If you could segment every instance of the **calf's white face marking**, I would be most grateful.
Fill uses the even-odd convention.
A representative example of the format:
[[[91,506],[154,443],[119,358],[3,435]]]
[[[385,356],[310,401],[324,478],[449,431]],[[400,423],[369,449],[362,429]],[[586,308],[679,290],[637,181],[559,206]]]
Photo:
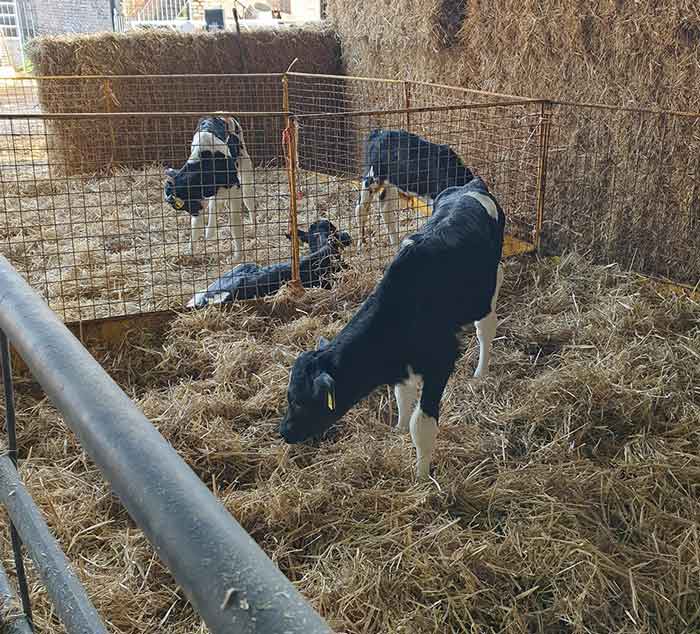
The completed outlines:
[[[191,154],[188,160],[191,163],[198,161],[203,151],[208,151],[213,154],[218,152],[229,158],[230,154],[230,150],[226,141],[219,138],[209,131],[198,131],[195,134],[191,146]]]
[[[479,202],[485,209],[491,218],[498,221],[498,213],[496,205],[492,199],[488,196],[484,194],[477,192],[469,192],[467,195],[473,198]]]

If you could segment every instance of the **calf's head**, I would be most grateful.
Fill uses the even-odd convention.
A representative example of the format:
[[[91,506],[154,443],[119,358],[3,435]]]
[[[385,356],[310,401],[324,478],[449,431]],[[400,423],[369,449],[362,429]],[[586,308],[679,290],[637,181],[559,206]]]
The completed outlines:
[[[204,199],[213,196],[216,192],[217,182],[224,183],[231,179],[228,173],[229,162],[226,157],[221,154],[214,155],[208,151],[202,151],[199,160],[186,163],[179,171],[169,167],[165,172],[164,197],[165,201],[178,211],[185,211],[193,216],[198,216],[202,208]]]
[[[320,338],[317,351],[302,353],[295,362],[291,371],[287,394],[288,410],[280,424],[279,431],[287,443],[297,443],[322,434],[333,426],[341,416],[336,400],[336,389],[335,380],[324,367],[322,351],[330,344],[324,339]]]
[[[193,216],[198,216],[203,206],[202,201],[203,197],[202,193],[201,178],[197,178],[196,174],[192,171],[186,171],[188,163],[183,169],[179,171],[171,168],[166,169],[166,180],[164,186],[164,200],[177,211],[184,211]]]
[[[349,234],[343,231],[339,232],[333,223],[326,219],[318,219],[309,226],[308,232],[297,228],[297,234],[301,242],[308,244],[310,253],[316,252],[327,244],[335,250],[351,245],[352,240]],[[291,240],[291,234],[286,234],[287,238]]]

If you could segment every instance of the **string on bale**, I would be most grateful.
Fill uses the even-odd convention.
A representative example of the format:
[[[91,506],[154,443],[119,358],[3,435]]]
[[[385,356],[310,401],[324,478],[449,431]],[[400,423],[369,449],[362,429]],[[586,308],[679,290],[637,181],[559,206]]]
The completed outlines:
[[[314,346],[319,335],[333,338],[372,289],[377,278],[363,270],[349,269],[333,293],[320,289],[233,306],[229,312],[208,309],[179,316],[162,338],[136,332],[119,348],[92,351],[254,538],[340,633],[512,632],[619,632],[625,634],[667,634],[697,630],[700,607],[697,584],[700,453],[700,305],[689,298],[659,295],[653,286],[613,266],[598,267],[572,254],[548,260],[508,261],[499,307],[500,325],[490,379],[471,381],[478,348],[472,340],[446,389],[437,447],[436,485],[418,486],[412,480],[411,439],[392,430],[390,401],[381,389],[351,410],[330,438],[313,446],[288,446],[279,441],[276,427],[284,407],[289,369],[299,353]],[[20,446],[32,449],[22,462],[23,475],[98,608],[115,632],[133,634],[160,631],[183,634],[204,629],[144,538],[132,523],[50,405],[26,383],[18,392]],[[45,596],[36,588],[33,595],[37,628],[59,632]],[[0,557],[9,560],[9,544],[1,541]]]

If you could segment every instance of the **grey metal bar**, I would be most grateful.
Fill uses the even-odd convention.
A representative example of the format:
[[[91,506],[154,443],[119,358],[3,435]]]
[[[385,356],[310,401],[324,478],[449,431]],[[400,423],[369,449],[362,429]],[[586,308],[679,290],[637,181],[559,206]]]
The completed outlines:
[[[19,479],[16,468],[8,456],[4,455],[0,457],[0,501],[5,506],[43,581],[61,621],[70,634],[108,634],[105,627],[56,540],[52,535],[40,511]]]
[[[9,343],[4,332],[0,330],[0,365],[2,372],[5,403],[5,413],[6,431],[8,439],[8,454],[16,467],[17,461],[16,420],[11,360],[9,348]]]
[[[16,468],[17,462],[16,417],[12,371],[12,367],[8,340],[4,332],[0,330],[0,367],[2,371],[4,392],[6,432],[8,437],[8,456]],[[23,610],[30,625],[33,624],[31,605],[26,575],[22,553],[22,543],[13,522],[10,522],[10,529],[11,543]]]
[[[16,272],[5,258],[0,256],[0,327],[80,440],[83,447],[110,483],[130,514],[146,535],[212,633],[312,634],[332,632],[327,625],[145,417],[133,402],[116,384],[41,299]]]
[[[5,634],[32,634],[32,630],[21,608],[18,600],[10,584],[9,579],[2,565],[0,563],[0,633]]]

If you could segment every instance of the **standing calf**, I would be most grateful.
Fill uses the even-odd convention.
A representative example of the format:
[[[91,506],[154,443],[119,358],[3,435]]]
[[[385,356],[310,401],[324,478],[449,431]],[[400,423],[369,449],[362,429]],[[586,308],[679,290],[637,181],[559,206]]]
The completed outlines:
[[[200,120],[192,140],[190,158],[180,170],[167,168],[164,189],[164,199],[176,210],[184,210],[191,215],[191,239],[188,251],[194,255],[195,244],[201,239],[204,223],[202,212],[204,201],[208,200],[208,215],[205,238],[210,239],[217,234],[217,210],[228,202],[231,217],[234,251],[234,258],[239,259],[242,247],[242,198],[257,227],[254,204],[253,165],[245,145],[241,126],[235,118],[205,117]]]
[[[420,479],[428,476],[437,431],[440,401],[461,349],[464,327],[475,321],[480,348],[476,377],[484,376],[487,372],[497,325],[496,303],[503,276],[500,262],[506,217],[480,177],[464,186],[448,188],[436,198],[434,214],[419,231],[406,239],[375,290],[331,343],[321,338],[316,351],[303,352],[297,359],[291,371],[288,389],[288,410],[280,425],[280,433],[288,443],[296,443],[323,433],[334,424],[355,404],[381,385],[394,385],[398,409],[398,428],[410,431],[417,453],[417,474]],[[421,379],[424,387],[418,404],[412,412]]]
[[[421,137],[403,130],[374,130],[370,132],[365,143],[365,157],[364,176],[356,213],[361,235],[361,242],[365,241],[365,228],[371,202],[374,195],[379,194],[380,210],[388,230],[390,243],[394,246],[397,240],[397,226],[395,218],[398,208],[399,194],[423,198],[431,208],[437,195],[448,187],[466,185],[474,176],[448,145],[432,143]]]

